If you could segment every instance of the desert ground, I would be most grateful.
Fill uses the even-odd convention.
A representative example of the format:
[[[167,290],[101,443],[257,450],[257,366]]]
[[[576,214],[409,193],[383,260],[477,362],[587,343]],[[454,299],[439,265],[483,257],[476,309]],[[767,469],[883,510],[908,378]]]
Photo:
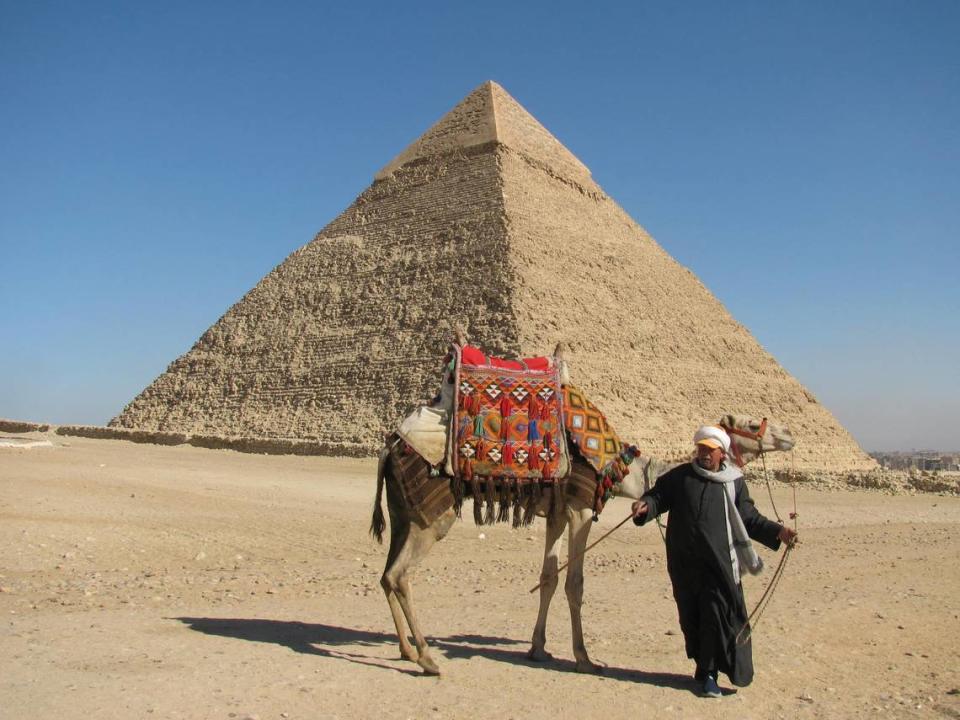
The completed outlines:
[[[390,615],[378,581],[386,551],[367,534],[375,488],[374,460],[255,455],[185,446],[168,447],[30,433],[18,437],[52,441],[50,446],[0,448],[0,718],[10,718],[537,718],[580,717],[785,718],[960,717],[960,497],[928,494],[894,495],[871,491],[797,489],[802,544],[791,554],[782,580],[754,632],[755,683],[726,695],[717,701],[695,695],[667,579],[662,541],[657,528],[624,526],[587,556],[584,622],[591,658],[607,666],[602,676],[573,673],[569,617],[562,588],[555,599],[547,635],[554,662],[536,664],[525,659],[538,601],[528,590],[537,583],[545,523],[519,530],[460,521],[419,568],[414,579],[416,605],[443,675],[426,677],[415,664],[400,660]],[[605,510],[592,535],[594,539],[629,513],[628,500],[615,499]],[[754,606],[770,574],[745,580],[748,606]],[[777,484],[773,497],[781,514],[793,509],[791,488]],[[772,516],[765,486],[754,483],[751,489],[760,509]],[[771,569],[779,558],[761,548]]]

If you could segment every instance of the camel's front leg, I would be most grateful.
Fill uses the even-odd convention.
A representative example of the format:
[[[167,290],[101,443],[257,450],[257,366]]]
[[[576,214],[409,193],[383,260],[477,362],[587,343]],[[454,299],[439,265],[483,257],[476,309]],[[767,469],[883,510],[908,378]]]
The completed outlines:
[[[559,557],[562,535],[567,523],[566,515],[562,512],[554,512],[547,515],[544,558],[540,578],[540,601],[538,615],[533,634],[531,647],[526,657],[535,661],[543,661],[552,659],[552,655],[545,650],[546,638],[545,632],[548,613],[550,604],[558,583],[558,575]]]
[[[566,578],[565,589],[569,605],[571,618],[573,647],[577,672],[594,673],[600,672],[601,668],[589,659],[583,638],[581,611],[583,592],[583,574],[584,554],[592,523],[592,511],[589,507],[578,510],[569,507],[568,512],[569,519],[569,546],[568,551],[569,565]]]

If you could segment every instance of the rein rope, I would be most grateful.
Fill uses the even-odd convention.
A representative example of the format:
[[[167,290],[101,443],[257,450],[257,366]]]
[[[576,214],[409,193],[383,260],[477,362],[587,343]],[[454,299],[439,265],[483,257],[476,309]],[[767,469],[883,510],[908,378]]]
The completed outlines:
[[[545,577],[541,582],[529,590],[530,594],[544,586],[549,580],[558,575],[572,562],[579,557],[570,555],[567,560],[554,571],[550,573],[544,573]],[[591,544],[585,547],[580,557],[585,556],[588,551],[601,542],[622,526],[634,516],[630,513],[615,526]]]
[[[736,637],[735,641],[737,645],[742,645],[749,640],[764,611],[768,606],[774,591],[782,578],[785,567],[793,546],[788,544],[767,587]]]
[[[742,645],[748,641],[752,635],[753,630],[759,622],[783,576],[786,565],[791,553],[794,548],[794,544],[788,544],[785,549],[767,587],[751,612],[735,639],[736,645]],[[768,475],[764,452],[760,441],[758,453],[762,459],[764,479],[772,508],[777,519],[781,526],[785,524],[777,509],[773,500],[772,489]],[[793,510],[790,514],[790,518],[794,521],[794,529],[798,532],[798,516],[796,500],[796,484],[793,480],[791,484],[793,493]],[[766,422],[765,418],[761,430],[765,429]],[[793,460],[793,455],[791,450],[791,463]]]

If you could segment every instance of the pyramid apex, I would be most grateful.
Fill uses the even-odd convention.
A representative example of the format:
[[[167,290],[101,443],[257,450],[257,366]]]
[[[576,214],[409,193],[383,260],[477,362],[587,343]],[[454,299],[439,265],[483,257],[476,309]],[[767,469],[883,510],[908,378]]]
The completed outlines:
[[[423,158],[444,154],[456,149],[477,146],[495,142],[508,147],[546,165],[559,175],[581,183],[591,180],[590,170],[551,134],[496,81],[487,79],[375,175],[375,180],[386,179],[403,166]]]

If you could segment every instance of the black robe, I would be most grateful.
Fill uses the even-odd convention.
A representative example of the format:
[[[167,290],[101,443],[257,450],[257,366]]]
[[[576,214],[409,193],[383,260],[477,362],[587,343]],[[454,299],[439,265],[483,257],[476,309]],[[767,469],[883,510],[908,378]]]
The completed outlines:
[[[664,512],[670,512],[666,536],[667,563],[688,657],[696,661],[698,680],[707,672],[723,671],[735,686],[747,686],[753,679],[752,651],[750,639],[738,646],[735,639],[747,621],[747,613],[741,585],[734,578],[727,536],[723,484],[706,479],[696,473],[691,463],[685,463],[662,475],[651,490],[641,498],[648,503],[648,513],[633,520],[638,526]],[[766,518],[756,509],[744,480],[741,476],[735,482],[736,507],[751,538],[775,550],[781,545],[778,536],[781,525]]]

